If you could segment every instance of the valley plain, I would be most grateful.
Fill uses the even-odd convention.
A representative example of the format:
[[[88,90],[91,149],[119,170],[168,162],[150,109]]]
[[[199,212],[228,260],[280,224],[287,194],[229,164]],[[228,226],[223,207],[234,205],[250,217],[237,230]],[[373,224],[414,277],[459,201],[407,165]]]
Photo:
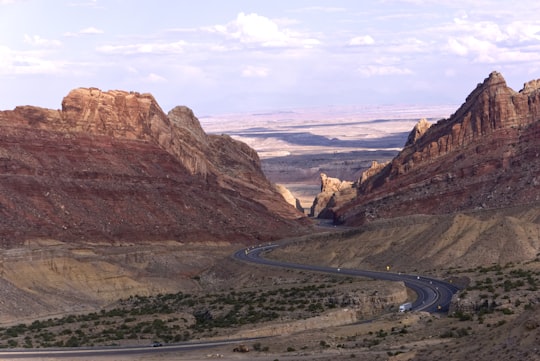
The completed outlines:
[[[410,131],[420,119],[425,118],[435,121],[448,116],[455,110],[456,106],[417,106],[332,107],[317,109],[298,109],[283,111],[246,114],[233,114],[217,116],[203,116],[199,119],[205,131],[211,134],[227,134],[249,145],[257,151],[262,162],[263,171],[272,182],[282,184],[290,190],[308,212],[315,197],[320,192],[321,184],[320,177],[321,173],[344,180],[353,181],[358,179],[363,171],[371,166],[372,161],[385,162],[391,160],[403,146]]]

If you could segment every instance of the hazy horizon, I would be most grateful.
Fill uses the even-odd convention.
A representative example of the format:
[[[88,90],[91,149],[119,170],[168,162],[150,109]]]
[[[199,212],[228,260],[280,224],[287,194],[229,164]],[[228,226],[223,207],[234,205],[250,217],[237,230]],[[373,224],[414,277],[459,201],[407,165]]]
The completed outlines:
[[[366,151],[397,151],[403,147],[407,135],[421,118],[426,118],[433,123],[454,113],[458,107],[449,105],[443,106],[417,106],[396,105],[390,106],[340,107],[322,107],[289,109],[288,111],[277,110],[273,112],[259,113],[241,113],[199,117],[203,129],[209,134],[227,134],[247,144],[258,152],[261,159],[294,155],[302,155],[314,153],[327,153],[350,152],[361,150]]]

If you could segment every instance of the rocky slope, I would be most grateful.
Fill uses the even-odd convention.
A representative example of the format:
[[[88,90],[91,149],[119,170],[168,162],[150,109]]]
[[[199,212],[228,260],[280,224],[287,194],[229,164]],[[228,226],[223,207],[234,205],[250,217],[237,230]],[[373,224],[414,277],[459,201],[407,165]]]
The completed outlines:
[[[509,88],[501,74],[493,71],[467,98],[465,102],[450,118],[441,120],[430,127],[424,120],[412,131],[404,148],[389,164],[371,171],[369,176],[355,183],[352,189],[336,193],[329,202],[329,211],[336,221],[348,225],[359,225],[377,219],[416,214],[444,214],[473,209],[490,209],[529,203],[540,200],[540,81],[527,82],[522,90],[517,92]]]
[[[285,248],[276,249],[273,253],[277,259],[336,267],[383,270],[390,264],[394,272],[425,272],[439,269],[476,267],[500,264],[516,263],[533,260],[540,256],[540,203],[493,210],[480,210],[443,215],[416,215],[376,220],[354,228],[343,228],[341,234],[332,233],[309,237],[309,241],[292,243]]]
[[[53,240],[40,239],[26,242],[22,245],[0,250],[0,324],[16,322],[31,321],[39,318],[95,311],[121,298],[127,298],[133,295],[151,295],[161,293],[196,292],[201,288],[195,276],[214,265],[216,260],[226,258],[238,247],[224,242],[214,243],[145,242],[114,244],[107,242],[61,242]]]
[[[72,90],[63,100],[61,111],[25,106],[0,112],[0,241],[3,246],[10,246],[26,240],[43,238],[67,241],[122,241],[167,240],[188,241],[231,240],[243,242],[259,242],[305,231],[306,222],[303,215],[287,203],[262,173],[258,156],[250,147],[227,136],[206,135],[190,108],[178,107],[165,114],[151,95],[120,91],[103,92],[94,88]]]

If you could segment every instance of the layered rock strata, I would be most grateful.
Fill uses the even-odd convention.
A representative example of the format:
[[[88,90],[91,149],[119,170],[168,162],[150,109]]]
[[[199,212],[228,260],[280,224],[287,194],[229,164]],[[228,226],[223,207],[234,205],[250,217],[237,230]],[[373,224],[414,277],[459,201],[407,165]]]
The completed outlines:
[[[305,231],[305,220],[302,214],[288,204],[264,176],[257,153],[248,146],[227,136],[206,135],[190,108],[177,106],[166,115],[151,94],[82,88],[71,91],[63,100],[61,110],[24,106],[0,113],[0,243],[5,246],[29,239],[48,238],[70,241],[84,240],[131,241],[172,239],[182,241],[222,240],[226,241],[257,242]]]
[[[465,103],[449,118],[427,127],[424,120],[412,131],[404,148],[390,163],[354,185],[355,195],[351,201],[349,192],[337,193],[328,211],[332,213],[336,222],[352,225],[358,225],[379,218],[386,218],[414,214],[441,214],[474,209],[497,208],[529,203],[540,200],[540,81],[527,82],[521,91],[517,92],[509,88],[500,72],[492,72],[466,99]]]

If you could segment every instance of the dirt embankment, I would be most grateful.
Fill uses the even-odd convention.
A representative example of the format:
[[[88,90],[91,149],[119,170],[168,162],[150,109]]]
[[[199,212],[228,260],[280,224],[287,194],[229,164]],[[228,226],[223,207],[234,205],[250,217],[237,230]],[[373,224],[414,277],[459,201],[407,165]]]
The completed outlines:
[[[17,248],[0,250],[0,291],[2,295],[0,302],[0,323],[31,321],[38,318],[75,313],[95,311],[108,304],[131,295],[146,295],[183,291],[196,291],[201,287],[193,277],[213,265],[216,259],[224,258],[231,254],[233,250],[240,247],[225,243],[219,244],[184,244],[177,242],[166,242],[159,244],[126,244],[118,245],[91,243],[72,245],[51,240],[35,240]]]
[[[473,267],[490,265],[494,263],[502,264],[527,261],[537,257],[540,247],[540,204],[536,205],[435,216],[418,215],[378,221],[358,228],[333,228],[329,232],[303,238],[273,252],[274,257],[299,262],[329,265],[334,267],[365,268],[385,270],[388,265],[395,272],[429,271],[452,267]]]

